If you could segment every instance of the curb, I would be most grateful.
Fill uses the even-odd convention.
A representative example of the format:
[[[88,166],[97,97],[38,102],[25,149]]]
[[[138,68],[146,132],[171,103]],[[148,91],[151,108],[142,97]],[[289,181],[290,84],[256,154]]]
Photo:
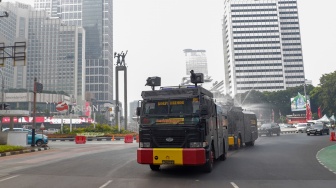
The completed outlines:
[[[27,149],[18,151],[14,151],[8,152],[0,153],[0,157],[3,157],[8,156],[21,154],[33,152],[42,151],[50,149],[51,148],[47,146],[47,147],[36,148],[32,149]]]

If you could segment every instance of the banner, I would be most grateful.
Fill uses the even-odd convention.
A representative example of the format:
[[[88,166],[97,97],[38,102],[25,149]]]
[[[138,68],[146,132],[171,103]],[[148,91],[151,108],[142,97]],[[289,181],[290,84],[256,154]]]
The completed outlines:
[[[307,103],[306,114],[306,118],[307,122],[308,120],[312,120],[312,114],[310,106],[310,103],[308,99]]]
[[[298,94],[298,95],[293,98],[291,98],[291,111],[306,111],[306,101],[305,96],[304,96],[299,93]]]
[[[318,113],[317,111],[318,117],[319,119],[323,117],[322,116],[321,107],[318,107]]]

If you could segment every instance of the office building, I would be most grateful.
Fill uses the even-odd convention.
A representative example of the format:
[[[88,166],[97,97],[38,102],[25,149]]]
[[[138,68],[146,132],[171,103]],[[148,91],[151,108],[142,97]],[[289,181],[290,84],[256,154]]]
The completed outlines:
[[[273,91],[282,90],[304,84],[305,77],[300,32],[297,2],[296,0],[262,0],[258,1],[252,0],[225,0],[224,5],[223,29],[224,63],[224,79],[225,91],[232,96],[238,93],[243,93],[251,90],[266,91]]]
[[[28,37],[28,22],[29,12],[32,6],[21,3],[15,3],[15,4],[7,2],[2,2],[0,5],[0,12],[5,11],[9,13],[9,17],[0,17],[0,42],[4,46],[13,46],[15,42],[27,42],[26,40]],[[0,65],[3,61],[3,66],[1,67],[2,71],[2,75],[4,80],[4,89],[11,88],[17,88],[19,89],[26,88],[26,79],[27,81],[26,72],[26,66],[13,66],[14,62],[12,58],[8,58],[4,60],[0,59]],[[0,55],[9,56],[8,54],[13,55],[11,52],[12,48],[6,48],[5,51],[7,52],[0,52]]]
[[[206,50],[198,50],[188,49],[184,49],[183,52],[185,53],[186,69],[186,75],[189,75],[182,78],[181,85],[187,85],[192,84],[190,81],[190,71],[193,70],[195,74],[196,73],[203,73],[204,77],[204,82],[207,83],[211,82],[212,80],[210,76],[208,76],[208,67],[207,63]]]
[[[85,81],[86,95],[86,99],[89,100],[95,101],[95,103],[102,104],[113,101],[113,68],[112,29],[113,23],[112,6],[112,0],[75,0],[71,1],[53,0],[47,0],[43,1],[35,0],[34,7],[38,10],[46,10],[51,17],[57,17],[61,19],[63,24],[73,26],[80,26],[84,28],[85,32],[85,62],[86,66],[85,73],[86,77]]]
[[[81,27],[65,25],[57,18],[50,18],[46,11],[31,11],[29,18],[28,43],[27,50],[27,88],[32,89],[34,82],[34,77],[39,82],[43,84],[43,90],[54,91],[59,92],[63,91],[71,96],[71,102],[76,102],[79,104],[84,104],[85,95],[85,71],[84,53],[85,49],[85,32]]]
[[[206,54],[206,50],[200,50],[184,49],[183,52],[185,53],[186,67],[186,74],[188,75],[190,74],[190,70],[194,70],[195,73],[203,73],[206,78],[208,75],[207,59]]]

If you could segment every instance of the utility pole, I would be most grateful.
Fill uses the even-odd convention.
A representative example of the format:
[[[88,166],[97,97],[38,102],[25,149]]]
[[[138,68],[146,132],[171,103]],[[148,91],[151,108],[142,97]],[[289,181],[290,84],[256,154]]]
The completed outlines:
[[[35,145],[35,134],[36,118],[36,92],[37,94],[36,89],[37,78],[35,76],[34,81],[33,97],[33,118],[32,133],[32,139],[31,146],[34,147]]]
[[[32,139],[31,146],[34,147],[35,145],[35,135],[36,119],[36,95],[38,92],[41,93],[43,89],[43,85],[41,83],[37,82],[37,78],[35,76],[34,81],[34,87],[33,91],[34,95],[33,104],[33,118],[32,135]]]

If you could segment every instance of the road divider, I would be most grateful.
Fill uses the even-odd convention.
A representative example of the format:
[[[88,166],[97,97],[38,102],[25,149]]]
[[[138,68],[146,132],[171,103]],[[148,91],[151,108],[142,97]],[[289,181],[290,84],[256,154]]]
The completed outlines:
[[[76,144],[85,144],[86,142],[86,136],[76,136],[75,139]]]
[[[88,142],[89,141],[124,141],[125,139],[125,137],[86,137],[86,141]],[[75,138],[48,138],[49,142],[60,141],[75,141]],[[131,134],[130,137],[127,139],[136,140],[136,137],[133,137]],[[133,142],[132,140],[131,144]]]
[[[330,141],[336,141],[336,139],[335,132],[333,131],[331,132],[330,133]]]

